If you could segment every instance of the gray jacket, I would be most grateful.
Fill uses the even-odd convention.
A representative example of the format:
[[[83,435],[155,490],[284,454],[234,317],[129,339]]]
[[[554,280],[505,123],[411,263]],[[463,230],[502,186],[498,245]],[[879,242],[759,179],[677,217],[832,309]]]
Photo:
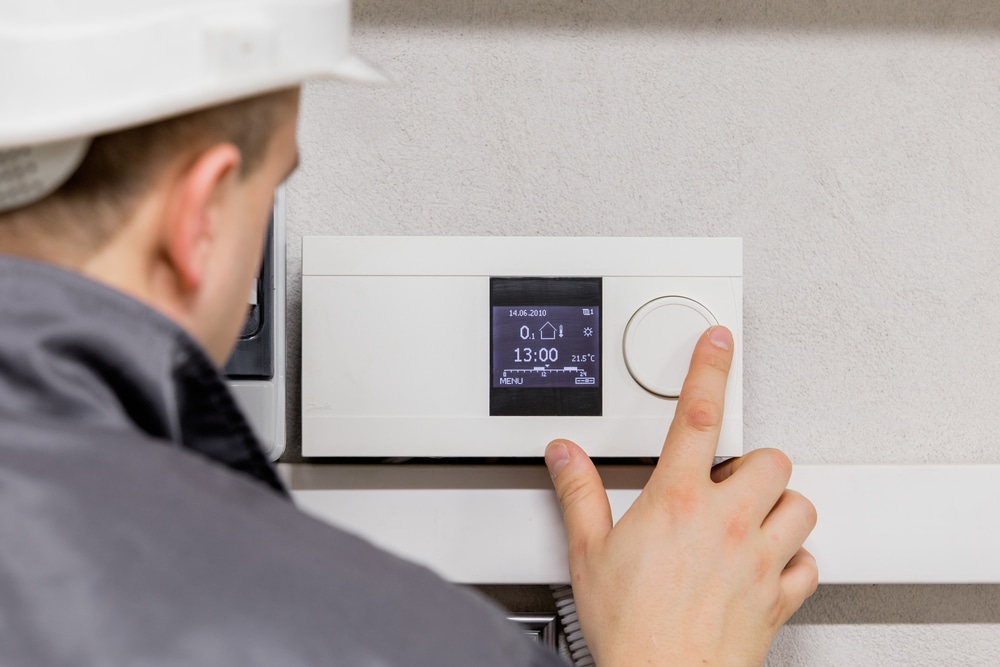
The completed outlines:
[[[303,515],[293,505],[209,359],[181,329],[144,305],[72,273],[24,260],[0,257],[0,666],[12,667],[200,665],[294,667],[302,665],[474,667],[562,665],[562,660],[525,638],[490,604],[362,541]]]

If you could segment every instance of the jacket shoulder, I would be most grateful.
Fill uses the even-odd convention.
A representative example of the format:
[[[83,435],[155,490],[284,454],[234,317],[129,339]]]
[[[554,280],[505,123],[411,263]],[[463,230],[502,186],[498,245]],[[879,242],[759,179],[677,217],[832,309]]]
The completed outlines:
[[[24,665],[190,664],[241,665],[408,665],[543,666],[563,663],[524,638],[497,609],[471,592],[446,583],[427,570],[386,553],[364,541],[303,514],[288,499],[248,477],[175,446],[132,433],[47,428],[6,422],[0,437],[0,543],[14,546],[0,552],[0,590],[5,591],[5,638],[0,644],[0,663]]]

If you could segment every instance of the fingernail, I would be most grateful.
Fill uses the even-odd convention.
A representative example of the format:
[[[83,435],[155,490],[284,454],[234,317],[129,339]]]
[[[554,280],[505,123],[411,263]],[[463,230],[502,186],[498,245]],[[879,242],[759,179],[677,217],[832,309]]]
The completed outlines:
[[[709,339],[716,347],[727,350],[732,349],[733,343],[732,333],[726,328],[722,326],[715,326],[710,329],[708,335]]]
[[[554,479],[569,461],[569,452],[566,446],[560,442],[552,442],[547,448],[545,454],[545,462],[552,478]]]

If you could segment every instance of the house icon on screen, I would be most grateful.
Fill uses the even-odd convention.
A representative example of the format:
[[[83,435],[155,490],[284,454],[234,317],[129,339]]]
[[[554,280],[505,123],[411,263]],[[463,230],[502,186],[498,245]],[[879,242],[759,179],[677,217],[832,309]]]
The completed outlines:
[[[547,321],[540,329],[540,338],[544,340],[554,340],[556,337],[556,327]]]

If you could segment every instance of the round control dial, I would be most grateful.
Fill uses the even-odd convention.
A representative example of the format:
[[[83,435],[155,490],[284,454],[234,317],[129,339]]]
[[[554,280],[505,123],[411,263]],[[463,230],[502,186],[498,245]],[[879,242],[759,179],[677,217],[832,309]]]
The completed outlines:
[[[679,296],[663,296],[647,303],[637,310],[629,320],[623,336],[623,354],[628,371],[637,383],[652,394],[666,398],[678,398],[689,367],[694,346],[707,328],[718,324],[717,319],[704,305],[690,298]]]

